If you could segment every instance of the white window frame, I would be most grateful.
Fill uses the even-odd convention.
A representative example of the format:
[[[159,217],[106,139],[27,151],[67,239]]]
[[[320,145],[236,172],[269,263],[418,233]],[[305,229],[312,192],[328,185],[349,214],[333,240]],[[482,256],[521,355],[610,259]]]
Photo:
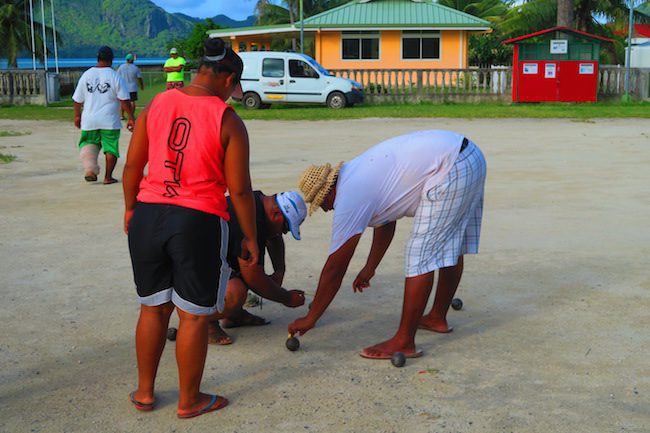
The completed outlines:
[[[401,60],[406,61],[439,61],[443,58],[442,45],[442,31],[438,30],[412,30],[410,31],[402,31],[400,43],[401,55]],[[438,39],[439,49],[439,54],[438,58],[422,58],[422,39]],[[420,39],[420,58],[404,58],[404,39]]]
[[[356,62],[360,61],[364,62],[373,61],[377,61],[381,60],[381,31],[341,31],[340,34],[341,38],[340,47],[340,57],[341,61],[352,61]],[[362,39],[378,39],[378,57],[371,59],[362,59]],[[355,39],[359,41],[359,59],[347,59],[343,57],[343,40]]]

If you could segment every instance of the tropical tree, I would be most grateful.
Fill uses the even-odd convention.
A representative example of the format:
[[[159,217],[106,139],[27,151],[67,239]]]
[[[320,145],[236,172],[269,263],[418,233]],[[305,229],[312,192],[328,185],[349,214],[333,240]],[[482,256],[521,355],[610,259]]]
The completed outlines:
[[[445,6],[464,12],[471,15],[497,23],[502,19],[509,9],[511,2],[507,0],[483,0],[479,1],[473,0],[439,0],[438,3]]]
[[[300,0],[282,0],[282,6],[273,3],[269,0],[258,0],[255,11],[257,18],[256,25],[271,25],[288,23],[293,24],[300,20]],[[351,0],[302,0],[303,6],[303,18],[306,18],[349,2]],[[286,45],[285,41],[275,39],[272,45],[274,49],[282,50],[286,49]],[[296,39],[292,37],[291,44],[291,50],[296,51]]]
[[[215,23],[212,19],[208,18],[201,22],[196,22],[187,38],[173,41],[167,44],[167,48],[175,47],[190,61],[195,61],[203,56],[203,42],[208,31],[222,28],[223,27]]]
[[[22,0],[0,0],[0,42],[0,57],[7,58],[9,68],[17,68],[17,57],[21,51],[32,51],[29,8],[29,2]],[[43,44],[41,36],[42,32],[42,24],[34,21],[34,36],[35,40],[36,54],[39,59],[43,59]],[[45,26],[45,31],[51,34],[52,30],[49,26]],[[57,37],[60,37],[57,32]]]

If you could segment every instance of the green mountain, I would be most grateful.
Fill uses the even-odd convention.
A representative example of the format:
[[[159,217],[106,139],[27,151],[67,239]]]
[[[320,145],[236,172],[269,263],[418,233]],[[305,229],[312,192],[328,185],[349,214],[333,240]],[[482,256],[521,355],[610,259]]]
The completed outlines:
[[[118,57],[127,52],[133,52],[142,57],[163,57],[167,55],[168,44],[172,41],[185,38],[190,32],[194,24],[202,20],[178,13],[169,13],[149,0],[54,0],[56,27],[60,35],[58,49],[59,57],[94,57],[99,46],[106,45],[111,46]],[[254,24],[254,16],[244,21],[236,21],[222,15],[212,18],[216,23],[225,27],[240,27]],[[46,23],[51,15],[48,7],[46,7]]]

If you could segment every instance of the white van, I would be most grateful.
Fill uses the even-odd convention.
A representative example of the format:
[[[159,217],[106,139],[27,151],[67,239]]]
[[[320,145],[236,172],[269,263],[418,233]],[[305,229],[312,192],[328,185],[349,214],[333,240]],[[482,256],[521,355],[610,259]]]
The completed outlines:
[[[243,60],[244,68],[241,81],[243,93],[242,104],[248,109],[268,108],[271,103],[285,102],[290,103],[314,103],[325,104],[329,107],[337,109],[363,102],[364,97],[362,85],[356,81],[331,75],[312,58],[304,54],[285,52],[258,51],[256,52],[242,52],[238,53]]]

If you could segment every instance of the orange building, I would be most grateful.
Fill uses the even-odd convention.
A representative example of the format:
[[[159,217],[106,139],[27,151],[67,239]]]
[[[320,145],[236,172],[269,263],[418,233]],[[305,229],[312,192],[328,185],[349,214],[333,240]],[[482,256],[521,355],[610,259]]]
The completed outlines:
[[[490,31],[489,22],[463,12],[440,5],[431,0],[355,0],[304,20],[293,25],[260,26],[209,31],[210,37],[228,38],[236,51],[270,50],[272,38],[298,38],[302,26],[307,46],[313,44],[315,60],[328,70],[352,69],[360,70],[415,69],[444,69],[467,68],[468,35],[474,32]]]

